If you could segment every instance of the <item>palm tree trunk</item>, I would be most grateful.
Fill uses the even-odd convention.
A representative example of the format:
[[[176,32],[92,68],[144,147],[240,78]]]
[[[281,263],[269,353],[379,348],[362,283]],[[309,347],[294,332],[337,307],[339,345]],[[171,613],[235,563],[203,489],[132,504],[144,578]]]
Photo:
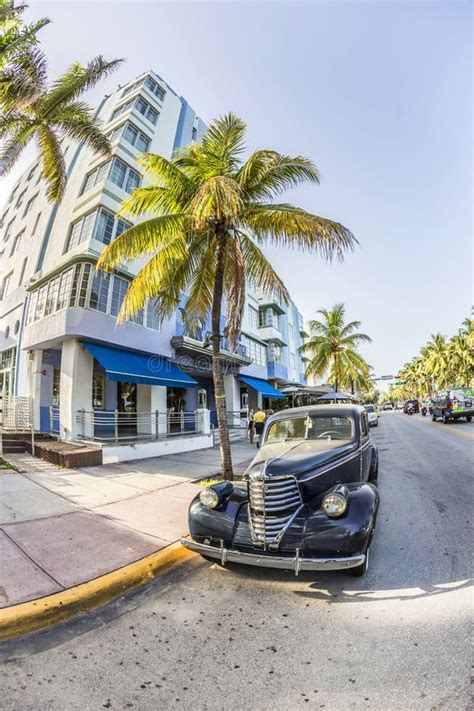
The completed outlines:
[[[222,475],[225,480],[233,480],[233,474],[229,434],[226,412],[224,382],[222,370],[222,364],[220,354],[220,345],[221,339],[220,328],[226,256],[226,235],[219,231],[216,236],[217,240],[216,261],[216,268],[212,306],[211,336],[212,348],[212,365],[217,417],[219,432]]]

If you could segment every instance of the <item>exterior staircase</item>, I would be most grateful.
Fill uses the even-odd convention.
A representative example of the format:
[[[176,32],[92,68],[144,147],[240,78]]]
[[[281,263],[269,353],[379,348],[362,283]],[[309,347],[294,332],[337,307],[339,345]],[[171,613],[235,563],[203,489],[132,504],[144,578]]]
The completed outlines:
[[[234,429],[230,428],[229,431],[229,438],[231,442],[240,441],[245,440],[247,436],[247,430],[243,428],[238,428]],[[213,431],[214,442],[214,446],[220,446],[220,437],[218,428],[214,428]]]

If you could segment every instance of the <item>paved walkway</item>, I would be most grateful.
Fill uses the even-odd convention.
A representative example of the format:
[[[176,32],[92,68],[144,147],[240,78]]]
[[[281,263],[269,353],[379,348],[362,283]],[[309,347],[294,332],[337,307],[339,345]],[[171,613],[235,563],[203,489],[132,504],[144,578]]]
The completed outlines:
[[[72,470],[60,468],[28,455],[8,455],[8,459],[20,472],[6,470],[0,471],[0,608],[39,598],[79,584],[113,571],[170,545],[187,533],[187,511],[190,500],[201,489],[192,480],[214,476],[219,470],[219,452],[216,448],[131,462]],[[255,448],[244,442],[235,442],[232,447],[235,472],[242,473],[255,453]]]

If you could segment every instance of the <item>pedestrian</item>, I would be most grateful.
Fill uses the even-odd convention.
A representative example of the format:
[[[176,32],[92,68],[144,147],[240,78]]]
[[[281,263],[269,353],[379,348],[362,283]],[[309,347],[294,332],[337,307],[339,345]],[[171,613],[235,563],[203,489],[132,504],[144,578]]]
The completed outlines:
[[[256,444],[258,449],[260,446],[260,437],[263,432],[266,416],[263,410],[260,407],[254,415],[255,433],[257,436],[257,440]]]
[[[248,435],[250,443],[251,444],[253,445],[255,432],[254,412],[252,408],[249,413],[248,430]]]
[[[270,408],[267,411],[267,417],[271,417],[274,413],[274,410]]]

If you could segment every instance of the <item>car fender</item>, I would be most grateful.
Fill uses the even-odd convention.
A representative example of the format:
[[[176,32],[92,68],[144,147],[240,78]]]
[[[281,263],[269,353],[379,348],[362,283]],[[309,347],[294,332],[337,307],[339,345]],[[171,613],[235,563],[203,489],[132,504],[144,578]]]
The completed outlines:
[[[379,503],[379,494],[377,488],[369,483],[344,485],[349,489],[348,506],[344,515],[337,518],[328,517],[319,505],[308,513],[303,539],[305,553],[330,551],[355,555],[364,552],[369,544],[375,527]]]
[[[210,537],[218,539],[222,539],[228,544],[232,541],[233,533],[236,520],[240,509],[242,505],[248,502],[248,494],[246,488],[234,487],[229,497],[215,509],[210,509],[202,504],[198,493],[191,502],[188,514],[188,519],[189,529],[192,537],[197,540],[204,537]]]

